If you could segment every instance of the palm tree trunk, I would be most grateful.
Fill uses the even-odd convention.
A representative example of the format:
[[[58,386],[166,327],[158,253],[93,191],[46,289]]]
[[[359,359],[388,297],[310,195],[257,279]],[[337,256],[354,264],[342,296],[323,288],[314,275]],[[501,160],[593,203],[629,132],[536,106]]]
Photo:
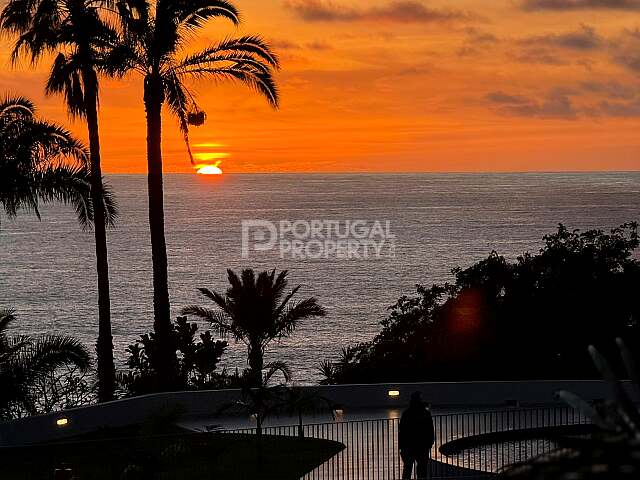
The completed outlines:
[[[83,74],[83,80],[85,88],[85,106],[89,140],[91,197],[94,217],[94,229],[96,256],[96,266],[98,281],[98,317],[99,325],[96,349],[97,357],[98,397],[101,402],[112,400],[114,396],[115,384],[115,370],[113,354],[113,344],[111,328],[110,305],[110,290],[108,256],[106,232],[106,215],[103,197],[103,184],[101,168],[100,147],[97,107],[98,90],[96,73],[91,69],[84,69]]]
[[[300,438],[304,438],[304,433],[303,420],[302,413],[299,409],[298,414],[298,421],[299,419],[298,428],[298,437]]]
[[[161,143],[162,125],[161,112],[164,99],[163,87],[161,78],[156,75],[151,75],[145,78],[144,91],[144,98],[147,121],[148,198],[149,221],[152,252],[153,278],[154,331],[156,335],[158,350],[156,358],[157,362],[156,366],[160,387],[165,390],[171,389],[174,382],[177,361],[175,349],[172,344],[170,308],[168,285],[168,267],[164,226],[163,173]]]
[[[250,383],[253,388],[260,388],[262,385],[262,373],[264,361],[263,356],[262,349],[259,343],[252,342],[249,347],[248,352],[248,361],[250,369],[249,376],[250,374]]]

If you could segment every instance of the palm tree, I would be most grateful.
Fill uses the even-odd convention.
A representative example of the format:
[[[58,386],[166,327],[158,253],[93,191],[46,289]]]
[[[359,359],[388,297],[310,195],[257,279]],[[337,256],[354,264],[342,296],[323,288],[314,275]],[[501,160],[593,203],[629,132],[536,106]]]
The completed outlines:
[[[263,95],[274,108],[278,106],[278,92],[271,73],[279,66],[278,60],[264,41],[255,36],[227,39],[192,54],[182,55],[190,41],[197,40],[196,36],[210,19],[221,17],[229,20],[235,25],[239,24],[239,14],[235,6],[225,0],[119,0],[117,4],[129,53],[129,60],[113,67],[117,69],[138,71],[144,78],[144,100],[147,122],[147,141],[149,220],[152,251],[154,299],[154,330],[159,341],[164,344],[160,376],[168,382],[173,378],[176,367],[175,351],[170,344],[171,315],[168,288],[168,270],[164,229],[162,135],[162,108],[165,103],[178,122],[188,147],[188,125],[202,125],[206,114],[198,107],[194,95],[184,82],[190,79],[238,80]]]
[[[91,196],[94,207],[94,226],[98,288],[99,331],[97,343],[99,397],[100,401],[112,400],[115,386],[115,372],[111,329],[110,294],[106,230],[109,218],[102,201],[104,190],[101,166],[98,118],[98,71],[106,65],[114,62],[119,50],[111,47],[117,45],[115,31],[100,17],[100,8],[109,0],[9,0],[0,16],[0,28],[17,37],[12,56],[14,62],[23,57],[28,57],[35,65],[45,54],[57,53],[46,88],[47,93],[60,93],[64,95],[68,110],[74,116],[80,116],[86,120],[89,139]]]
[[[297,416],[298,420],[298,438],[304,438],[304,430],[303,415],[310,413],[314,413],[324,409],[330,413],[335,421],[334,404],[327,398],[321,395],[316,391],[310,390],[294,386],[285,388],[283,392],[282,407],[291,414]]]
[[[214,311],[200,306],[189,306],[182,310],[182,315],[192,315],[207,321],[224,336],[232,336],[236,342],[241,341],[246,344],[248,351],[249,374],[252,385],[259,386],[261,382],[265,349],[273,341],[285,338],[293,334],[299,323],[306,319],[325,316],[326,312],[313,297],[297,302],[291,301],[302,286],[296,287],[286,294],[288,271],[283,271],[276,277],[275,270],[261,272],[257,277],[252,269],[243,270],[240,277],[229,268],[228,279],[231,286],[227,290],[225,295],[203,288],[198,289],[202,295],[214,302],[218,310]]]
[[[284,384],[271,385],[271,383],[276,374],[281,374],[285,383],[291,381],[291,372],[287,365],[283,362],[273,362],[264,366],[264,373],[261,372],[258,385],[254,383],[249,379],[245,378],[241,387],[241,394],[239,400],[222,406],[218,411],[219,414],[232,408],[240,410],[255,418],[256,422],[256,435],[262,435],[264,421],[273,413],[276,412],[284,406],[283,401],[283,394],[286,389]]]
[[[88,181],[87,154],[82,144],[63,128],[55,124],[36,119],[34,105],[28,99],[21,97],[7,97],[0,101],[0,204],[8,217],[13,217],[21,210],[33,211],[39,219],[39,202],[57,201],[72,205],[75,209],[81,224],[86,227],[93,218],[93,212]],[[106,201],[111,206],[110,199]]]
[[[22,336],[7,336],[7,329],[15,320],[12,310],[0,310],[0,418],[5,418],[13,415],[34,414],[34,403],[37,399],[33,398],[31,388],[39,381],[43,379],[60,367],[73,365],[84,371],[90,367],[90,355],[86,348],[76,340],[71,337],[65,336],[49,335],[36,337]]]

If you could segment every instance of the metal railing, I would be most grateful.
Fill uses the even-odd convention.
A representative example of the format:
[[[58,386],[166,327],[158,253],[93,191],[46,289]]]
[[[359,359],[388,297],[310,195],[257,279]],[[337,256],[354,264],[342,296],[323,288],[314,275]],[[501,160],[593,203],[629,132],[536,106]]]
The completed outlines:
[[[570,407],[515,409],[434,415],[435,443],[430,453],[429,478],[486,477],[508,466],[554,450],[557,444],[553,439],[558,433],[557,427],[567,427],[565,434],[581,434],[580,426],[587,426],[590,422],[582,415]],[[309,424],[303,426],[304,436],[336,441],[345,445],[345,449],[328,461],[305,476],[308,480],[393,480],[401,478],[403,465],[398,447],[398,417],[388,419],[364,420]],[[263,435],[275,435],[298,436],[298,425],[263,427]],[[256,428],[228,430],[232,433],[254,434]]]

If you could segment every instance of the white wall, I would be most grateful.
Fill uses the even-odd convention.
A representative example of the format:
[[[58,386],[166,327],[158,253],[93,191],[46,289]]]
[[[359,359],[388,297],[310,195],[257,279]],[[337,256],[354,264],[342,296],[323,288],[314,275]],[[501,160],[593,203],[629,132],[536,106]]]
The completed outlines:
[[[435,407],[454,407],[462,411],[478,406],[497,407],[506,405],[506,401],[517,401],[521,406],[534,405],[548,405],[556,403],[555,392],[562,389],[569,390],[588,400],[610,397],[606,384],[600,381],[529,381],[525,382],[482,382],[351,385],[307,387],[346,409],[401,408],[407,405],[411,392],[420,391],[424,400],[429,402]],[[219,391],[179,392],[149,395],[70,410],[60,413],[30,417],[16,421],[0,423],[0,446],[15,445],[48,441],[93,431],[102,427],[114,427],[140,423],[158,412],[179,408],[185,417],[214,417],[221,407],[239,398],[239,390],[221,390]],[[67,426],[57,426],[55,422],[62,417],[68,419]],[[389,396],[389,391],[397,391],[401,394],[396,397]]]

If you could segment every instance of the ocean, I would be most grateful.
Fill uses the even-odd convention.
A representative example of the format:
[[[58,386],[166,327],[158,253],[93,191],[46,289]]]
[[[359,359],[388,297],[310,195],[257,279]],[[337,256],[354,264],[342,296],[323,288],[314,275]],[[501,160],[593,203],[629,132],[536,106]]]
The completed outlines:
[[[280,174],[204,176],[168,174],[165,178],[165,208],[171,301],[174,317],[184,305],[208,303],[197,291],[198,287],[226,290],[226,268],[289,269],[291,286],[302,285],[298,298],[315,296],[327,310],[327,317],[302,323],[292,338],[273,344],[267,351],[266,361],[285,360],[292,368],[295,380],[302,384],[318,381],[320,360],[336,358],[343,346],[372,339],[394,301],[415,291],[415,285],[452,280],[451,268],[468,266],[495,251],[512,259],[526,251],[539,251],[544,234],[553,233],[561,221],[571,229],[612,228],[627,221],[640,221],[640,172],[625,173],[436,174]],[[12,331],[23,334],[56,333],[73,335],[92,347],[97,333],[96,283],[92,232],[81,230],[71,209],[59,205],[42,207],[42,222],[26,213],[13,220],[0,217],[0,307],[14,308],[19,319]],[[120,206],[120,220],[109,234],[113,330],[116,359],[123,367],[126,347],[152,328],[152,290],[150,246],[147,219],[146,177],[141,175],[108,176]],[[394,249],[344,255],[322,242],[295,255],[286,250],[253,251],[250,247],[266,238],[251,234],[245,246],[249,245],[249,258],[243,258],[242,222],[252,220],[272,222],[277,230],[297,223],[302,239],[305,226],[314,221],[338,225],[383,226],[380,234]],[[223,363],[230,368],[245,367],[245,346],[232,343]]]

